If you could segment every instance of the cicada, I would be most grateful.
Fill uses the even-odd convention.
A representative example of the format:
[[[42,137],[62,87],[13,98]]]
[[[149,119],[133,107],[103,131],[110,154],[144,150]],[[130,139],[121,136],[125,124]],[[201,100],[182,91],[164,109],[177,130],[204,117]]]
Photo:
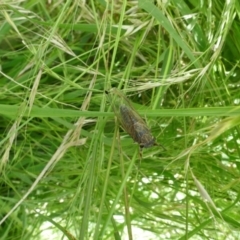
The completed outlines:
[[[156,143],[155,139],[152,134],[146,123],[137,112],[133,107],[130,101],[120,90],[114,88],[109,91],[110,92],[106,91],[107,95],[108,94],[110,101],[112,105],[112,108],[122,128],[132,137],[134,141],[138,143],[141,149],[143,148],[147,148],[151,147],[155,145],[159,145],[165,148],[161,145]]]

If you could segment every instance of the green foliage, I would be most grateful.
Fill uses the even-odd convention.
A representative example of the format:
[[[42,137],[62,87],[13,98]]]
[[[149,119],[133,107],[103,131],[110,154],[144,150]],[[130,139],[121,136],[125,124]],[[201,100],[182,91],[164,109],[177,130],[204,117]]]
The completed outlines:
[[[129,1],[31,1],[0,2],[1,12],[0,39],[1,43],[0,96],[1,145],[0,176],[1,191],[0,198],[0,239],[95,239],[237,239],[240,226],[239,202],[240,194],[239,180],[240,170],[239,127],[240,29],[240,3],[235,0],[225,1],[153,1],[149,0]],[[157,142],[165,147],[167,151],[158,146],[144,149],[140,158],[139,147],[127,133],[120,129],[105,94],[111,87],[120,88],[146,122]]]

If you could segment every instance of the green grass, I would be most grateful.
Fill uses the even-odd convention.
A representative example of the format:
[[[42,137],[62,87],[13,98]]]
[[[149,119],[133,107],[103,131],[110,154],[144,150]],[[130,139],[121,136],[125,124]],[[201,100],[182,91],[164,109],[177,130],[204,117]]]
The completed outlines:
[[[79,239],[233,239],[238,239],[240,226],[239,201],[240,150],[239,145],[240,100],[239,95],[240,57],[240,4],[236,1],[179,1],[174,0],[166,2],[145,0],[133,1],[31,1],[0,3],[1,11],[0,38],[1,42],[0,95],[1,146],[0,177],[1,190],[0,199],[0,239]],[[120,129],[104,91],[113,87],[120,89],[131,101],[134,107],[145,120],[157,142],[162,144],[167,151],[157,146],[143,149],[143,158],[139,159],[139,147],[124,130]]]

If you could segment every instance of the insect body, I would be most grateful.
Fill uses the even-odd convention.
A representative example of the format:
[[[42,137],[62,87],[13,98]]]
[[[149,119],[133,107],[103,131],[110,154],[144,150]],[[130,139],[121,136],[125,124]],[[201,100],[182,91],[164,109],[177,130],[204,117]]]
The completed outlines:
[[[155,142],[155,138],[152,135],[144,120],[143,120],[132,106],[130,102],[126,97],[121,91],[114,88],[107,92],[106,92],[108,95],[112,105],[112,108],[121,126],[133,139],[133,140],[139,144],[140,148],[147,148],[156,145],[160,145]]]
[[[145,122],[131,109],[127,106],[125,105],[121,105],[120,108],[121,118],[120,122],[125,131],[132,137],[135,142],[139,143],[139,144],[141,148],[145,147],[146,148],[155,145],[155,139],[152,135]]]

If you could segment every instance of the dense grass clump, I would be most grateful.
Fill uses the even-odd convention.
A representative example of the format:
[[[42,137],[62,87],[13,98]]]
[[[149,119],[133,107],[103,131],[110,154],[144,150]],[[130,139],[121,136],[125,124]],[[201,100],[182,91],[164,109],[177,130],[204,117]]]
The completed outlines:
[[[129,1],[31,1],[6,1],[1,4],[1,19],[0,38],[1,42],[0,97],[1,147],[0,174],[0,233],[1,239],[57,239],[139,239],[238,239],[240,226],[239,201],[240,187],[239,183],[240,169],[239,129],[240,115],[239,105],[240,77],[239,57],[240,53],[240,5],[238,1],[153,1],[149,0]],[[162,144],[166,150],[158,146],[145,147],[139,155],[139,145],[120,127],[105,91],[115,87],[130,100],[133,107],[145,121],[157,143]]]

